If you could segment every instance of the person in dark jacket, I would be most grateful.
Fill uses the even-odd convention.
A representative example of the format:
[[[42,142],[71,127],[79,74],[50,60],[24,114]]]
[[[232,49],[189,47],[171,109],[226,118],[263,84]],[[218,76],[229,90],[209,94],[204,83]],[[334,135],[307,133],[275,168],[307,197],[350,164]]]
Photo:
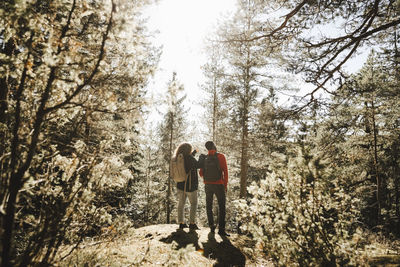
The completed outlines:
[[[217,153],[217,149],[215,144],[211,141],[208,141],[204,144],[208,151],[208,156],[202,155],[200,157],[200,176],[204,177],[206,200],[206,207],[208,223],[212,233],[214,232],[216,227],[215,227],[212,208],[213,202],[213,196],[215,195],[217,199],[219,212],[218,221],[218,226],[219,230],[218,233],[222,236],[230,236],[225,230],[226,200],[226,196],[228,181],[228,170],[225,155],[221,153]],[[212,156],[216,156],[217,166],[216,170],[219,174],[217,179],[211,180],[207,179],[206,170],[205,157],[210,157]]]
[[[187,227],[184,218],[184,209],[186,201],[186,198],[189,198],[190,205],[189,222],[189,230],[197,230],[199,229],[196,224],[196,215],[198,200],[197,192],[198,188],[198,175],[197,170],[199,167],[199,163],[194,157],[197,151],[193,149],[191,144],[187,143],[183,143],[178,146],[175,152],[175,157],[182,153],[184,157],[184,165],[186,173],[190,174],[186,180],[186,181],[177,183],[178,210],[178,218],[179,228],[182,229]]]

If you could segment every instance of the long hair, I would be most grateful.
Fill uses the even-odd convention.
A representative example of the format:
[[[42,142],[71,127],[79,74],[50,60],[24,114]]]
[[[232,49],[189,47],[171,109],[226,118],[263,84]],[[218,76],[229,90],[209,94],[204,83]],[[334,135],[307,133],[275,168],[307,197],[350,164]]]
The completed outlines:
[[[192,151],[192,145],[188,143],[181,143],[177,148],[175,151],[174,155],[176,158],[179,154],[183,154],[184,156],[189,155]]]

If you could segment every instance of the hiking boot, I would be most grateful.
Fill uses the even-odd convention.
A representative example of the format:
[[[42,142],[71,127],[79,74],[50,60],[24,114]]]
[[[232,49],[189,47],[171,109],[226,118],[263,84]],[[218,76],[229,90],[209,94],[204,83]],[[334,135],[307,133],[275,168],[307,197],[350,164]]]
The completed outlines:
[[[179,229],[183,229],[188,227],[185,223],[181,223],[179,226]]]
[[[226,233],[225,230],[219,230],[218,233],[220,236],[230,236],[230,234]]]
[[[189,224],[189,229],[192,230],[200,230],[200,228],[197,228],[199,227],[195,224]]]

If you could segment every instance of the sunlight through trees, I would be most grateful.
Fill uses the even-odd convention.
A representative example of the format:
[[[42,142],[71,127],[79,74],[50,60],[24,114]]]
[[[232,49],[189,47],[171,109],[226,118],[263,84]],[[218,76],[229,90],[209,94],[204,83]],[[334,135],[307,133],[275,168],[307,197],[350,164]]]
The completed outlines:
[[[0,212],[1,266],[93,265],[105,263],[120,266],[147,264],[156,265],[161,257],[169,264],[235,264],[268,264],[275,266],[367,266],[384,258],[385,263],[398,263],[400,232],[400,56],[399,45],[400,1],[390,0],[343,1],[275,0],[239,0],[233,13],[220,18],[204,41],[205,59],[197,68],[203,72],[203,80],[197,80],[200,99],[192,99],[184,85],[182,73],[158,68],[162,53],[169,50],[154,42],[155,31],[150,33],[144,11],[158,1],[120,0],[17,1],[5,0],[0,3]],[[200,178],[197,218],[198,231],[171,232],[176,222],[175,182],[170,177],[169,163],[174,150],[181,142],[189,142],[200,151],[195,157],[207,153],[204,143],[212,139],[227,161],[229,178],[226,194],[226,229],[232,236],[215,236],[207,224],[204,187]],[[361,68],[353,73],[346,71],[353,60],[366,51],[370,54]],[[178,29],[190,31],[190,4],[185,2],[181,15],[189,22],[180,28],[177,18],[174,22]],[[162,71],[170,71],[168,81],[160,87],[150,80]],[[105,242],[114,246],[107,257],[93,257]],[[127,253],[121,245],[128,240],[134,244],[148,243]],[[205,114],[193,114],[191,110],[202,107]],[[167,251],[158,241],[170,248],[167,256],[155,251]],[[200,2],[196,2],[203,15],[206,11]],[[194,252],[201,260],[190,262]],[[222,255],[225,249],[237,256]],[[156,121],[152,115],[155,111],[159,115]]]

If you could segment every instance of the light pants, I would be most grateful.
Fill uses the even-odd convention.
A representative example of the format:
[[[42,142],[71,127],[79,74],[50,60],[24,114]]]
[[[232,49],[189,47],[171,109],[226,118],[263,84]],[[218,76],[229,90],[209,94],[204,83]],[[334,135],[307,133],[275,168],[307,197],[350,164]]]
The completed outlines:
[[[177,189],[178,205],[178,223],[184,223],[184,209],[187,197],[189,198],[190,206],[190,210],[189,223],[194,225],[195,221],[196,213],[198,201],[197,192],[197,190],[196,190],[192,192],[184,192],[183,190]]]

